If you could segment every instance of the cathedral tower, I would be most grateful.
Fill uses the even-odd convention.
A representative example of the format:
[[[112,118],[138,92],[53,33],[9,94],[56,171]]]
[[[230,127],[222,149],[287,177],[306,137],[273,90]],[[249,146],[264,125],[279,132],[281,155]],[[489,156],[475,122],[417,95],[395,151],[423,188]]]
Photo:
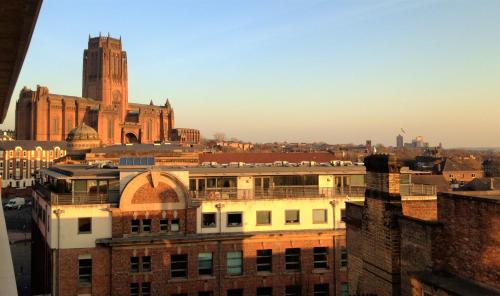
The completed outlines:
[[[128,85],[127,62],[126,52],[122,50],[122,44],[121,39],[116,39],[108,36],[106,37],[97,37],[89,38],[88,43],[88,48],[84,50],[83,61],[83,67],[82,96],[102,101],[102,106],[104,110],[112,111],[118,112],[120,118],[115,118],[120,122],[124,122],[128,106]]]

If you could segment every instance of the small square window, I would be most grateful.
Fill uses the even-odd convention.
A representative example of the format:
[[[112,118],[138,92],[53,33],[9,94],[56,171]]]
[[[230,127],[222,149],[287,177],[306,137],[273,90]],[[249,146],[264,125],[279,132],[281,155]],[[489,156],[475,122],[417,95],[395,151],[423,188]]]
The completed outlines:
[[[271,211],[257,211],[256,214],[256,224],[259,225],[271,225]]]
[[[314,209],[313,212],[313,223],[318,224],[328,223],[327,222],[327,210],[325,209]]]
[[[143,219],[142,222],[142,232],[151,232],[151,219]]]
[[[298,210],[286,210],[285,213],[285,220],[286,224],[296,224],[300,223],[300,211]]]
[[[139,232],[140,222],[139,220],[135,219],[133,220],[131,220],[131,232],[133,233],[137,233]]]
[[[168,230],[168,220],[166,219],[160,219],[160,231],[163,232],[167,232]]]
[[[171,221],[171,231],[174,232],[178,232],[180,228],[179,219],[174,219],[172,220]]]
[[[216,226],[216,213],[203,213],[202,216],[202,227],[205,228],[215,228]]]
[[[130,269],[131,273],[135,273],[139,272],[139,257],[130,257]]]
[[[78,218],[78,233],[81,234],[86,234],[91,233],[92,228],[91,225],[91,218]]]
[[[326,247],[314,247],[313,250],[314,268],[317,269],[328,269],[328,248]]]
[[[240,212],[236,212],[232,213],[227,213],[227,226],[230,227],[238,227],[242,226],[242,213]]]
[[[142,272],[150,272],[151,270],[151,257],[149,256],[143,256],[142,259]]]

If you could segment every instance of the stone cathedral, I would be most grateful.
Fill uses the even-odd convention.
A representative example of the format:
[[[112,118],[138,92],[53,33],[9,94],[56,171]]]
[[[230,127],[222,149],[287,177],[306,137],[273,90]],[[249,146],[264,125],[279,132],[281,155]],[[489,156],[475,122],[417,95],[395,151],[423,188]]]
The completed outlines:
[[[108,37],[89,37],[88,48],[84,50],[83,59],[82,97],[77,97],[50,93],[47,87],[39,86],[34,90],[24,87],[16,104],[16,137],[20,140],[55,141],[64,141],[72,130],[84,123],[96,130],[103,145],[131,143],[148,143],[174,141],[178,141],[186,143],[198,143],[201,135],[197,129],[175,128],[174,111],[167,99],[163,106],[157,106],[152,103],[148,104],[128,103],[128,87],[127,56],[122,47],[121,39]]]

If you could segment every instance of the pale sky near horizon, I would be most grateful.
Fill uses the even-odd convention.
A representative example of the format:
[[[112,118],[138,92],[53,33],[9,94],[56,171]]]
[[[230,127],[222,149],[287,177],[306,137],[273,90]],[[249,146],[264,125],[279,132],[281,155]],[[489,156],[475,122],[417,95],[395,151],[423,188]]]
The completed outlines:
[[[407,133],[405,141],[420,134],[432,145],[442,142],[445,147],[500,147],[500,1],[496,0],[341,0],[283,0],[221,1],[217,0],[139,1],[66,1],[44,0],[28,53],[16,86],[7,118],[0,128],[14,128],[15,102],[23,85],[35,89],[37,84],[47,86],[52,93],[81,96],[82,55],[90,34],[120,36],[128,56],[129,102],[164,104],[169,97],[175,110],[177,127],[199,128],[206,138],[221,130],[228,136],[256,142],[281,141],[322,141],[330,143],[361,143],[368,139],[375,143],[395,145],[395,137],[403,127]]]

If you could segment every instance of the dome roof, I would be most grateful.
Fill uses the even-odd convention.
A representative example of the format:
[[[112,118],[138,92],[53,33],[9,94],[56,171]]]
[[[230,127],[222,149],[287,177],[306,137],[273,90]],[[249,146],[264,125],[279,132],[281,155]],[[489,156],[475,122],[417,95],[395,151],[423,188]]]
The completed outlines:
[[[68,134],[67,141],[84,140],[99,140],[99,137],[97,131],[84,123],[83,123],[78,126],[70,131]]]

